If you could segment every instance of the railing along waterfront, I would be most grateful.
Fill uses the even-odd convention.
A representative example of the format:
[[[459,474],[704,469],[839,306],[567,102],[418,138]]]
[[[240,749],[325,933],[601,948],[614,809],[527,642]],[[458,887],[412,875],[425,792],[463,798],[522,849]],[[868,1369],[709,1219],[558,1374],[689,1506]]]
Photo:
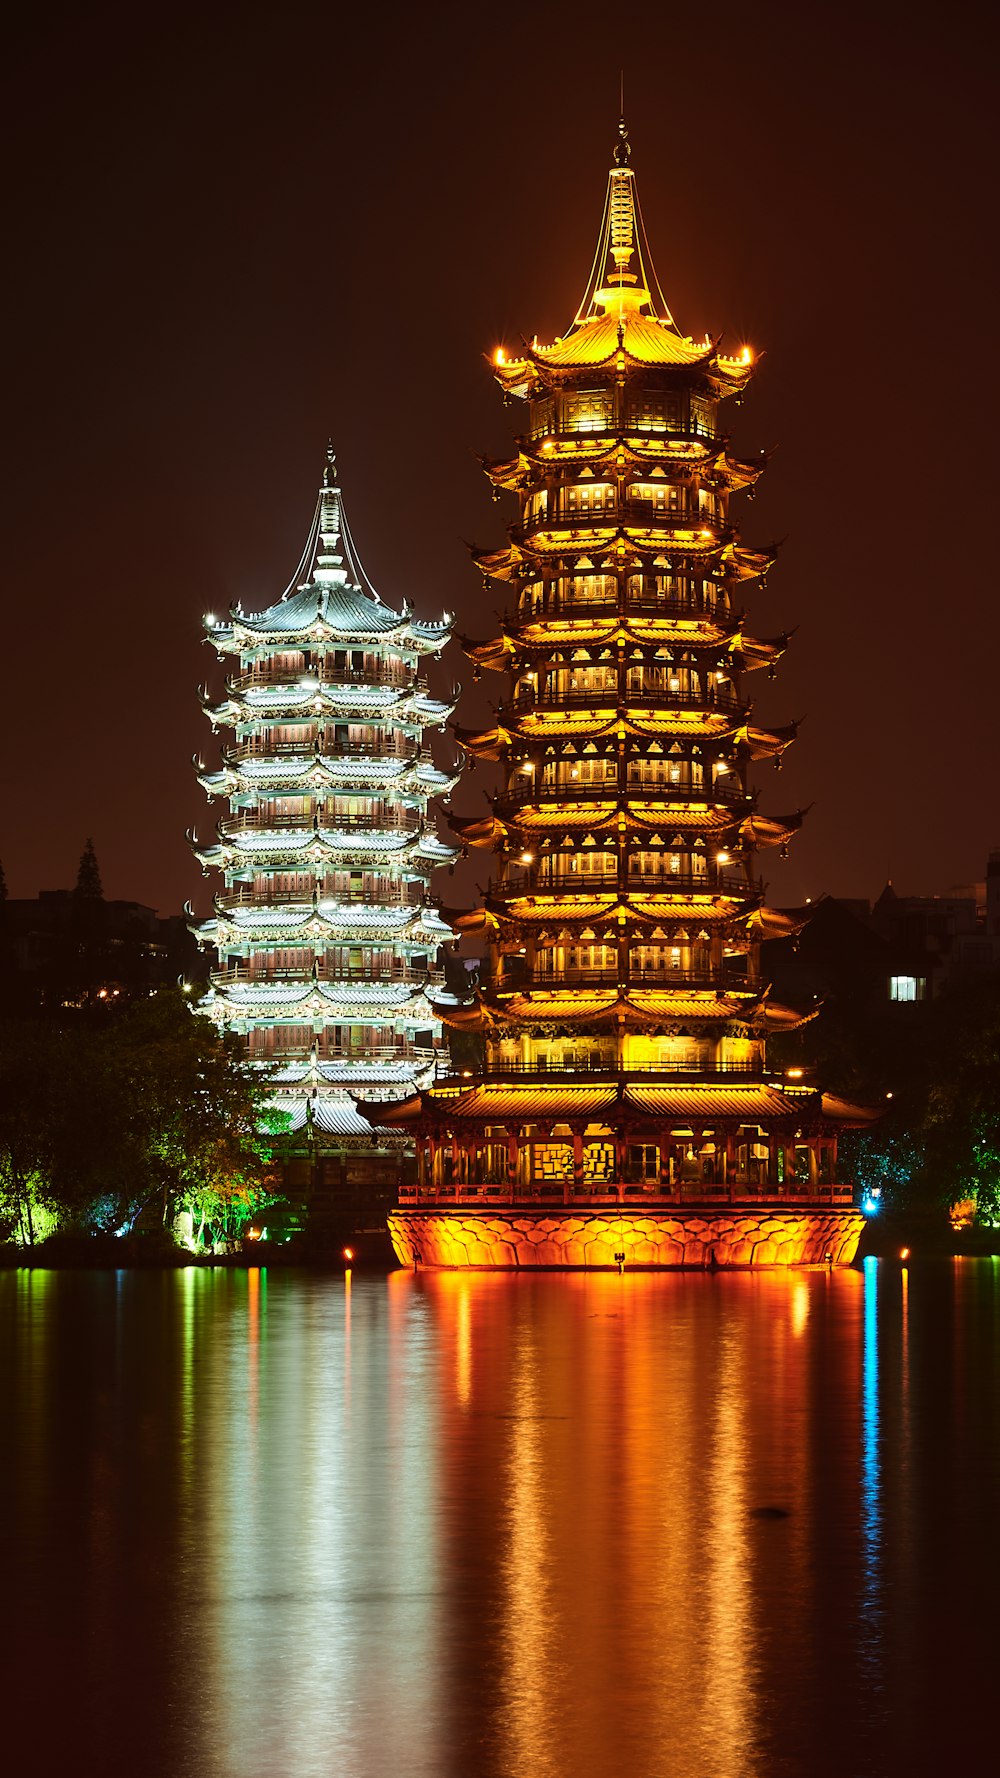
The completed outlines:
[[[723,1182],[712,1180],[668,1184],[662,1181],[623,1180],[619,1188],[612,1182],[584,1189],[574,1190],[572,1183],[535,1182],[534,1188],[493,1178],[476,1182],[399,1187],[400,1207],[461,1203],[470,1207],[476,1202],[529,1206],[544,1202],[604,1206],[640,1200],[645,1204],[681,1205],[685,1206],[726,1204],[751,1207],[762,1204],[795,1207],[850,1207],[854,1200],[854,1189],[849,1183],[821,1184],[808,1188],[804,1184]]]

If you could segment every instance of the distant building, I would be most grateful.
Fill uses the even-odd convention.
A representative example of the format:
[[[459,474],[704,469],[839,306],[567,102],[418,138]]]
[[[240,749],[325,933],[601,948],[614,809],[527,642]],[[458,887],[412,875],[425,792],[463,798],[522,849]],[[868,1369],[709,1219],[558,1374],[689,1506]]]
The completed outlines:
[[[205,975],[183,914],[161,917],[156,910],[132,900],[106,900],[99,894],[82,898],[75,889],[45,890],[32,899],[10,899],[0,902],[0,938],[6,1007],[26,1013],[117,1003]]]
[[[1000,970],[1000,852],[991,853],[984,883],[953,888],[938,896],[905,896],[888,883],[876,900],[824,896],[809,908],[809,921],[796,941],[777,940],[764,946],[763,965],[776,993],[801,999],[830,997],[875,1005],[887,1001],[906,1005],[932,999],[949,987]]]

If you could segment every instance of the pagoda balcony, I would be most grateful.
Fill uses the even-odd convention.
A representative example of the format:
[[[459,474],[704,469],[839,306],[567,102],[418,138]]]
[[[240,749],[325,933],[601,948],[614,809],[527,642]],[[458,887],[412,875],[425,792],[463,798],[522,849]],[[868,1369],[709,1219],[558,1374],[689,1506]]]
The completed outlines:
[[[700,991],[718,990],[721,994],[735,991],[760,992],[763,985],[759,978],[753,978],[718,967],[683,971],[664,966],[627,965],[621,969],[615,964],[605,967],[568,966],[557,971],[524,969],[502,970],[495,983],[496,991],[546,990],[585,985],[611,988],[640,986],[667,989],[689,988]]]
[[[375,666],[367,669],[345,670],[325,672],[300,669],[256,668],[228,677],[224,687],[229,694],[236,695],[254,689],[294,687],[300,689],[370,686],[379,687],[389,686],[398,689],[426,693],[429,687],[425,677],[418,676],[411,670],[386,666]]]
[[[257,1063],[280,1065],[290,1062],[304,1062],[315,1061],[347,1069],[361,1062],[373,1061],[384,1065],[395,1062],[407,1063],[422,1068],[448,1061],[448,1052],[443,1043],[439,1046],[420,1046],[413,1044],[366,1044],[362,1051],[326,1044],[322,1040],[317,1044],[287,1044],[280,1042],[269,1050],[250,1048],[249,1059]]]
[[[332,892],[320,891],[319,903],[341,904],[346,903],[391,907],[405,906],[419,908],[434,905],[426,903],[423,878],[417,882],[391,882],[370,888],[352,887]],[[304,912],[313,912],[315,903],[311,894],[293,890],[254,889],[250,885],[218,894],[214,906],[221,912],[249,909],[263,912],[271,908],[297,908]]]
[[[529,1079],[544,1084],[571,1084],[576,1077],[583,1076],[592,1085],[594,1075],[619,1082],[636,1075],[654,1076],[666,1082],[674,1079],[706,1081],[737,1079],[742,1082],[766,1080],[778,1087],[784,1084],[779,1075],[759,1062],[676,1062],[654,1061],[625,1064],[596,1056],[592,1059],[582,1059],[567,1067],[541,1065],[537,1059],[529,1062],[504,1060],[486,1061],[473,1069],[452,1067],[443,1074],[446,1081],[477,1080]]]
[[[444,980],[443,972],[435,967],[422,967],[395,959],[390,965],[353,968],[345,966],[330,966],[320,963],[316,967],[276,968],[271,972],[253,969],[244,963],[224,970],[212,970],[210,979],[213,986],[222,988],[243,984],[259,987],[269,987],[291,983],[325,982],[330,983],[404,983],[439,986]]]
[[[723,596],[715,598],[698,595],[684,598],[657,593],[652,586],[638,594],[630,590],[620,598],[609,599],[605,594],[590,598],[581,588],[568,594],[552,588],[547,596],[536,600],[524,594],[518,622],[525,624],[556,615],[581,615],[607,619],[615,617],[622,610],[632,613],[673,617],[686,620],[705,618],[721,623],[735,618]],[[629,568],[630,575],[635,575],[635,568]]]
[[[633,500],[590,509],[583,508],[534,513],[510,526],[510,535],[514,542],[528,542],[537,534],[563,530],[577,536],[590,530],[627,529],[662,532],[668,534],[680,531],[694,534],[694,541],[701,548],[712,547],[735,536],[734,528],[725,517],[695,509],[688,510],[678,507],[657,507],[651,502]],[[687,542],[680,542],[671,536],[671,547],[686,548],[693,546]]]
[[[506,898],[543,897],[547,894],[563,894],[574,888],[586,897],[615,892],[621,881],[631,892],[662,896],[674,893],[698,893],[708,896],[720,894],[743,894],[759,885],[749,884],[743,876],[720,868],[708,873],[678,871],[656,876],[631,870],[612,870],[597,874],[584,873],[568,867],[564,870],[524,878],[518,883],[492,881],[487,885],[489,893]]]
[[[319,813],[315,819],[312,815],[269,816],[257,810],[241,811],[223,819],[217,824],[220,835],[231,837],[250,831],[264,833],[330,831],[400,832],[415,835],[422,831],[420,818],[415,811],[393,809],[374,812],[368,815],[342,815]]]
[[[702,690],[673,690],[661,687],[622,687],[614,681],[606,685],[546,690],[540,693],[531,688],[517,690],[509,706],[500,705],[498,711],[500,717],[508,707],[518,714],[537,712],[556,714],[566,706],[599,708],[644,706],[655,709],[659,708],[732,713],[740,711],[745,707],[732,685],[713,684]]]
[[[643,783],[629,779],[624,787],[612,780],[589,783],[552,784],[538,781],[534,774],[515,774],[507,791],[499,792],[493,799],[495,807],[530,804],[548,808],[565,802],[626,803],[687,803],[710,804],[742,802],[749,799],[749,794],[734,771],[707,788],[704,784],[664,783]]]
[[[574,438],[582,445],[593,445],[594,456],[604,456],[613,444],[624,443],[639,449],[670,444],[705,445],[728,444],[728,435],[696,423],[678,426],[659,419],[652,423],[637,414],[615,420],[608,416],[606,425],[581,427],[561,419],[530,435],[515,435],[514,444],[537,453],[546,438]],[[559,457],[552,459],[551,467],[559,467]],[[678,459],[681,468],[686,466],[683,459]]]
[[[746,879],[743,874],[721,868],[717,868],[707,874],[680,871],[665,873],[661,876],[653,876],[631,869],[626,871],[624,879],[627,890],[632,893],[643,893],[662,896],[680,892],[713,895],[721,894],[742,896],[761,886]]]
[[[398,759],[432,765],[433,759],[430,749],[420,747],[416,740],[401,733],[397,739],[387,739],[366,743],[341,743],[329,738],[310,739],[299,742],[274,742],[258,736],[222,748],[222,759],[225,764],[235,766],[250,760],[314,759],[317,755],[325,760],[354,759]]]

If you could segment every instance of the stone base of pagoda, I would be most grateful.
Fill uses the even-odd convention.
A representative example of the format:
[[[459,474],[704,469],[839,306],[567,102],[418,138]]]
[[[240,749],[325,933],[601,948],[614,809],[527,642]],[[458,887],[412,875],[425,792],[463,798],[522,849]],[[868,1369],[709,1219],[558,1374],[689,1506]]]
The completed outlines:
[[[848,1265],[854,1258],[866,1219],[856,1209],[766,1207],[758,1204],[751,1208],[696,1208],[632,1211],[537,1210],[398,1209],[391,1212],[387,1221],[395,1253],[403,1265],[455,1269],[618,1269],[618,1254],[623,1254],[625,1267],[648,1269],[783,1267],[828,1263]]]

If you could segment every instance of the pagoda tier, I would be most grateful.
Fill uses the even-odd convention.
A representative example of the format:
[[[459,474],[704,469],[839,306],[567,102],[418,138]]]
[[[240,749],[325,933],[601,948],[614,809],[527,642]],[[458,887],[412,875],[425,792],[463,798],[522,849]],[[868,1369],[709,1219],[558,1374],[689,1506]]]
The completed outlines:
[[[306,1129],[327,1153],[409,1147],[405,1131],[373,1129],[356,1107],[359,1100],[401,1101],[432,1081],[444,1052],[441,1023],[429,996],[444,980],[438,965],[440,945],[452,935],[428,896],[431,873],[454,859],[457,848],[440,841],[428,816],[428,800],[449,792],[457,778],[434,767],[424,731],[446,725],[455,704],[432,696],[420,669],[427,656],[438,656],[450,633],[451,618],[430,624],[385,604],[366,579],[347,527],[330,452],[305,553],[292,584],[276,605],[252,614],[235,604],[227,619],[205,618],[207,638],[228,665],[223,700],[202,699],[213,728],[229,734],[217,769],[194,762],[205,793],[228,806],[208,843],[188,836],[204,870],[224,875],[210,918],[192,924],[198,940],[219,959],[203,1009],[244,1037],[249,1055],[273,1072],[276,1106],[287,1114],[292,1133]]]
[[[743,545],[729,500],[754,488],[766,461],[734,457],[720,421],[721,404],[748,386],[754,354],[682,336],[660,294],[643,236],[626,133],[621,125],[591,287],[564,338],[494,357],[495,375],[507,399],[524,403],[527,421],[512,458],[483,464],[495,491],[519,502],[504,548],[472,552],[486,579],[507,585],[511,604],[495,637],[463,644],[477,667],[508,675],[492,729],[455,729],[470,761],[497,761],[501,782],[483,815],[451,820],[464,849],[487,849],[496,861],[477,908],[453,924],[488,938],[489,966],[474,1001],[436,1000],[444,1021],[481,1039],[485,1066],[397,1105],[387,1117],[418,1136],[418,1182],[391,1221],[399,1257],[452,1264],[612,1264],[621,1253],[644,1264],[685,1263],[677,1219],[736,1204],[774,1207],[784,1234],[765,1234],[759,1214],[740,1215],[741,1235],[692,1236],[695,1263],[851,1256],[862,1222],[836,1169],[836,1128],[865,1116],[767,1069],[766,1035],[794,1028],[815,1011],[776,1005],[760,977],[759,944],[768,932],[794,932],[802,921],[765,910],[756,853],[791,841],[803,817],[762,807],[749,775],[754,762],[779,764],[797,729],[757,723],[747,677],[776,667],[790,639],[753,637],[738,599],[774,562],[777,550]],[[641,1232],[626,1233],[620,1209],[641,1211]],[[675,1231],[659,1243],[649,1219]],[[479,1213],[493,1233],[469,1234]]]

